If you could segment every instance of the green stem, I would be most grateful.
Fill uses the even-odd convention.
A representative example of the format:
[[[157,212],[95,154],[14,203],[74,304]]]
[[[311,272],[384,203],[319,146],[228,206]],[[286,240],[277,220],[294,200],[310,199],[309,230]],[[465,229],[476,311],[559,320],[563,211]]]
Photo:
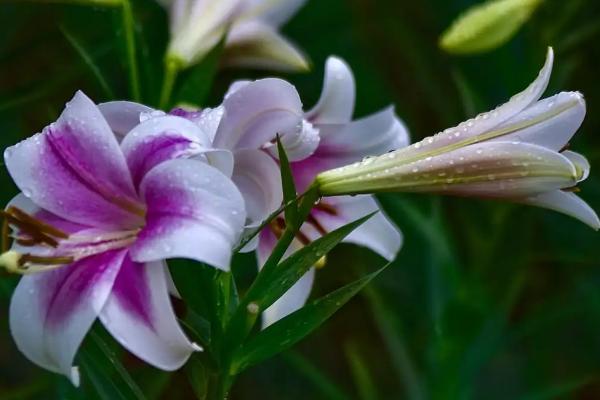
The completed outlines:
[[[132,7],[130,1],[130,0],[122,0],[122,20],[124,32],[127,56],[130,87],[132,97],[136,101],[141,101],[140,85],[138,71],[138,66],[136,53],[135,30],[135,26]]]
[[[171,57],[167,56],[165,60],[165,67],[163,83],[159,105],[159,109],[165,109],[169,105],[171,98],[172,93],[177,76],[181,68],[181,64],[178,60]]]

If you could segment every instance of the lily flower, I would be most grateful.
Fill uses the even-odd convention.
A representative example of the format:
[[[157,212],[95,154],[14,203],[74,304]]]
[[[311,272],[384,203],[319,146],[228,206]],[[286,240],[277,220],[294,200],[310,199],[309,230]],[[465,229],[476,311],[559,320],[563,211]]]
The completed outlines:
[[[290,163],[297,190],[301,193],[305,191],[320,172],[356,161],[368,156],[381,154],[407,145],[409,141],[408,132],[391,107],[377,113],[352,122],[355,99],[355,82],[352,72],[345,62],[332,56],[327,62],[324,88],[319,101],[315,107],[304,115],[305,120],[319,131],[320,139],[316,148],[309,156]],[[364,224],[349,235],[345,242],[365,246],[390,261],[394,259],[402,244],[402,234],[383,213],[373,196],[365,195],[353,197],[347,196],[325,199],[317,203],[298,233],[288,253],[344,225],[374,212],[380,211]],[[302,307],[308,298],[315,278],[315,268],[311,268],[286,294],[263,312],[263,326],[269,325]],[[260,232],[257,253],[259,265],[263,265],[285,228],[285,219],[281,215]],[[324,265],[324,259],[319,262],[319,267]]]
[[[586,109],[583,97],[579,92],[565,92],[540,100],[550,78],[553,61],[553,51],[549,47],[546,62],[536,80],[522,92],[512,97],[509,102],[413,145],[378,157],[368,158],[354,164],[321,173],[316,180],[322,194],[329,196],[387,191],[426,192],[501,199],[548,208],[575,217],[595,229],[600,229],[599,217],[586,203],[573,193],[577,184],[588,177],[590,166],[584,156],[566,149],[569,141],[580,126],[585,116]]]
[[[9,173],[21,191],[2,213],[4,217],[3,233],[7,236],[12,226],[14,243],[0,255],[0,265],[9,271],[23,275],[13,295],[10,306],[10,329],[17,346],[26,357],[43,368],[66,375],[76,386],[79,382],[78,371],[73,362],[77,350],[97,317],[114,338],[139,358],[158,368],[171,371],[181,367],[198,346],[190,342],[177,322],[169,297],[165,259],[178,257],[197,260],[222,269],[228,269],[233,247],[239,239],[245,219],[244,201],[238,190],[226,175],[203,161],[203,145],[210,141],[197,126],[185,119],[172,116],[151,119],[138,125],[119,143],[109,125],[96,105],[79,91],[68,104],[59,119],[38,134],[6,150],[4,156]]]
[[[224,56],[224,64],[234,66],[246,66],[292,70],[305,70],[309,68],[308,62],[300,50],[278,33],[278,29],[293,16],[306,0],[158,0],[164,7],[168,8],[170,16],[171,37],[167,58],[179,62],[184,68],[199,61],[225,37],[226,50]]]

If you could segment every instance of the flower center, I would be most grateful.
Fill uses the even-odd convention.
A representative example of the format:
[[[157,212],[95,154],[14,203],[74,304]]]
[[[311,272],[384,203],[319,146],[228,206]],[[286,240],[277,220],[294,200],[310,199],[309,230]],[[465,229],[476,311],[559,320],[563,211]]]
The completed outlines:
[[[56,269],[86,257],[106,251],[125,247],[135,241],[139,229],[92,235],[87,230],[70,234],[35,217],[16,207],[12,206],[4,211],[0,211],[2,218],[2,252],[0,256],[0,267],[4,267],[9,273],[28,274]],[[22,252],[15,250],[9,250],[12,240],[21,248],[31,248],[32,252]],[[15,231],[11,235],[11,226]],[[37,254],[32,254],[33,250]]]

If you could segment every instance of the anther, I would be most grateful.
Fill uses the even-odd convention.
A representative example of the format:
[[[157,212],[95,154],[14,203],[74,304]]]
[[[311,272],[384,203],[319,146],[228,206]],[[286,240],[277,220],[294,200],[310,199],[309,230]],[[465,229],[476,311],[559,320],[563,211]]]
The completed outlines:
[[[571,187],[560,189],[564,192],[567,192],[578,193],[582,190],[579,187],[575,186]]]

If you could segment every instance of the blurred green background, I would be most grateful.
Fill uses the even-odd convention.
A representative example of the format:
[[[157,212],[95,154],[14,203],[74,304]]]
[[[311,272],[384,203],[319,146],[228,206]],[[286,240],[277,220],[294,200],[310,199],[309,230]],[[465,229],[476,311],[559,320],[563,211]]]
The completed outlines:
[[[240,375],[230,399],[595,399],[600,397],[600,242],[597,234],[579,222],[548,211],[494,202],[415,195],[386,195],[379,200],[405,234],[405,244],[395,264],[319,330],[292,350]],[[589,0],[547,0],[514,39],[497,50],[477,56],[448,56],[437,48],[439,35],[461,11],[478,2],[470,0],[311,0],[283,30],[311,57],[315,69],[307,74],[282,75],[296,84],[306,106],[312,105],[320,94],[324,61],[330,53],[345,58],[355,71],[358,87],[356,116],[366,115],[394,102],[416,141],[505,101],[532,81],[542,64],[547,45],[555,46],[556,66],[547,94],[565,90],[582,90],[587,100],[589,114],[571,146],[589,157],[593,175],[581,186],[581,196],[600,211],[600,176],[594,172],[600,162],[600,79],[600,2]],[[3,148],[37,131],[55,118],[76,89],[81,89],[98,102],[128,96],[118,12],[99,8],[1,1],[0,9],[0,143]],[[8,331],[8,302],[16,279],[4,275],[0,281],[0,399],[96,399],[86,382],[78,393],[65,380],[37,368],[18,353]],[[145,102],[154,103],[161,83],[162,56],[167,40],[166,15],[152,0],[134,1],[142,43],[140,51]],[[343,245],[334,251],[326,268],[320,270],[314,294],[326,293],[384,262],[364,249]],[[152,369],[124,353],[127,366],[149,399],[194,398],[183,373],[168,375]],[[264,71],[220,71],[204,105],[217,105],[230,81],[239,78],[265,76]],[[104,88],[66,36],[83,46],[107,82]],[[255,260],[247,256],[236,261],[235,270],[242,278],[252,278]],[[5,203],[17,192],[4,170],[0,177],[0,200]]]

